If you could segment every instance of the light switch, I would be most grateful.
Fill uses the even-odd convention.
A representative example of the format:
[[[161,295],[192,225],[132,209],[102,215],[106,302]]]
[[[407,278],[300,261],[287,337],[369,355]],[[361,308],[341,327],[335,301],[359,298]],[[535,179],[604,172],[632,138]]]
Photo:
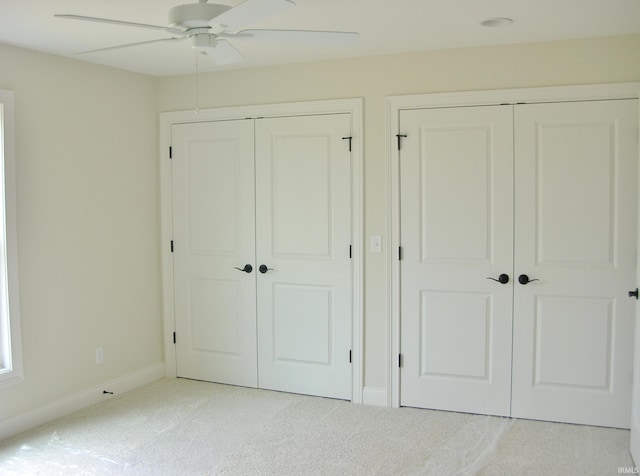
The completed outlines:
[[[381,253],[382,251],[382,236],[380,235],[372,235],[371,238],[371,252],[376,253]]]

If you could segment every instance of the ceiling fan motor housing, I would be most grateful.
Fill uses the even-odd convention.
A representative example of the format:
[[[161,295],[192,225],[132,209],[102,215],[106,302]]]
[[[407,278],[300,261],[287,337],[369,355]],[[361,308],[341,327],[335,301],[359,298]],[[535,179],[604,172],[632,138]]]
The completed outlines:
[[[198,28],[204,28],[209,27],[209,21],[223,13],[232,7],[225,5],[202,3],[195,4],[186,4],[177,6],[169,10],[169,23],[171,27],[182,27],[187,29]]]

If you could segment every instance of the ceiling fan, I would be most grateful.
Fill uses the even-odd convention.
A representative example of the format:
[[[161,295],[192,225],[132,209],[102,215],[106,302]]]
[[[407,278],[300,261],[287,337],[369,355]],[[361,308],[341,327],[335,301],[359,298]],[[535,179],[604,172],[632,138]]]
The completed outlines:
[[[357,40],[359,33],[351,32],[297,30],[263,30],[250,29],[240,30],[244,26],[277,13],[295,5],[291,0],[247,0],[234,7],[221,4],[207,3],[207,0],[199,0],[199,3],[185,4],[174,7],[169,10],[169,27],[109,19],[68,14],[59,14],[55,17],[96,22],[162,31],[173,35],[169,37],[85,51],[81,53],[94,53],[154,43],[179,41],[190,38],[194,49],[211,57],[216,64],[225,65],[243,60],[244,56],[228,40],[246,40],[341,45],[351,44]]]

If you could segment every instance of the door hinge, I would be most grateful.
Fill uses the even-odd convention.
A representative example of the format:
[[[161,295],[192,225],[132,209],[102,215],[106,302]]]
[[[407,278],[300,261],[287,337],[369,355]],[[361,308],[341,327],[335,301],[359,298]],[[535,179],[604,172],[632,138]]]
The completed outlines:
[[[401,140],[402,138],[406,138],[408,136],[405,134],[396,134],[397,140],[397,149],[400,150],[401,150]]]
[[[171,240],[170,245],[170,250],[172,254],[174,251],[174,242],[175,241]]]
[[[342,137],[342,140],[348,140],[349,142],[349,152],[353,151],[352,150],[352,141],[353,137],[352,136],[348,136],[346,137]]]
[[[349,258],[352,259],[352,245],[349,245]]]
[[[172,148],[170,145],[169,150],[169,158],[172,159]]]
[[[173,332],[173,344],[176,344],[176,332]]]
[[[402,368],[403,361],[402,356],[402,354],[398,354],[398,367],[401,368]]]
[[[399,247],[398,250],[398,259],[401,260],[403,259],[402,247]]]
[[[352,363],[352,350],[349,350],[349,363]]]

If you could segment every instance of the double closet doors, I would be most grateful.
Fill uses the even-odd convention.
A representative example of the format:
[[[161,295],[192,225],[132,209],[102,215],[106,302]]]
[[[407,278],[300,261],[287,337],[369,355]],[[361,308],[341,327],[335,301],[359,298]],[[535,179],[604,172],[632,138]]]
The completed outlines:
[[[350,180],[351,160],[348,143],[341,138],[350,135],[350,116],[346,114],[238,120],[172,125],[173,254],[177,376],[195,379],[345,399],[351,399],[351,369],[350,360],[352,313],[350,242],[351,233]]]
[[[637,99],[587,102],[509,105],[412,110],[400,111],[400,131],[404,136],[400,152],[401,334],[400,405],[629,428],[635,303],[627,292],[636,287]]]

